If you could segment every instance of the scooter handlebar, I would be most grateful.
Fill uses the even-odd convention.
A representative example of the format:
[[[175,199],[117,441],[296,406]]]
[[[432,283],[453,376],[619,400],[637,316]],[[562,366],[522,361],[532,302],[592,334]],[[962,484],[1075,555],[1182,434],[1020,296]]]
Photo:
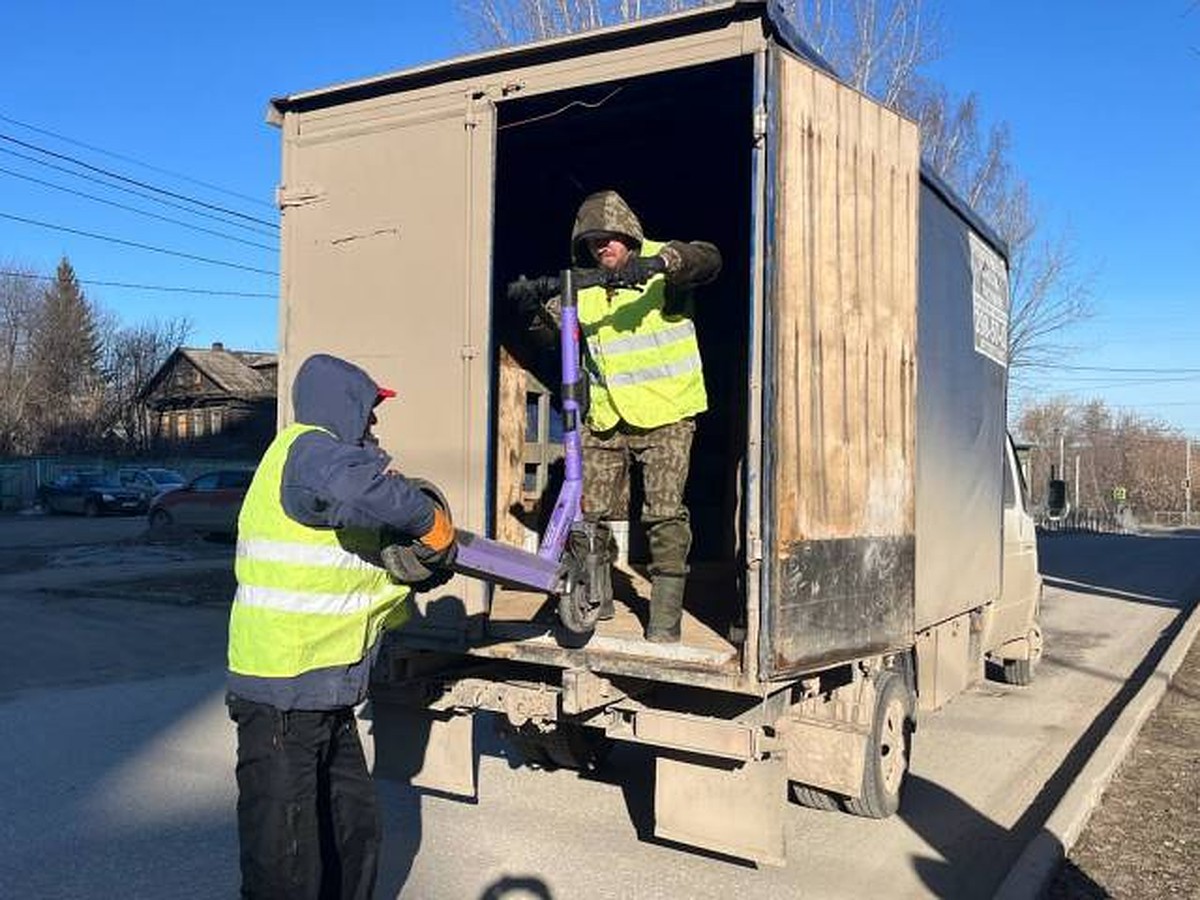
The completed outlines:
[[[506,293],[509,300],[518,303],[543,303],[550,298],[561,293],[561,276],[544,276],[531,279],[521,276],[507,285]],[[576,290],[597,286],[612,288],[629,288],[638,286],[621,278],[617,273],[601,268],[578,268],[572,270],[572,280]]]

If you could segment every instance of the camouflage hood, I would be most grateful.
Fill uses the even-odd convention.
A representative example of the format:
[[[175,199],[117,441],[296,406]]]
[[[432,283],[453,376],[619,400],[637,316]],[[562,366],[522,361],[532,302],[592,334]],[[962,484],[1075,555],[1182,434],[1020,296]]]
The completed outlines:
[[[609,190],[595,193],[585,198],[577,213],[572,233],[572,256],[576,265],[591,266],[596,265],[583,242],[587,237],[601,233],[614,233],[624,236],[640,247],[644,239],[642,226],[634,212],[617,192]]]

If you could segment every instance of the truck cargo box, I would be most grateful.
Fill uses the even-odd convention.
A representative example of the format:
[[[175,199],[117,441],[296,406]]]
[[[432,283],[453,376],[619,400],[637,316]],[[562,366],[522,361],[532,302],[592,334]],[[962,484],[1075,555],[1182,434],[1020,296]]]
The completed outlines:
[[[697,292],[695,315],[711,408],[699,418],[687,499],[695,536],[682,645],[666,648],[641,640],[647,589],[634,525],[619,578],[619,614],[581,645],[564,638],[545,599],[460,577],[420,600],[420,612],[403,637],[408,646],[760,694],[777,681],[844,661],[911,647],[916,632],[981,606],[999,594],[1004,394],[1005,249],[942,184],[921,172],[916,125],[839,82],[767,4],[737,1],[631,26],[498,51],[277,99],[271,112],[283,135],[280,393],[286,397],[298,365],[313,351],[344,355],[399,391],[399,401],[382,411],[379,435],[403,471],[431,479],[444,488],[458,523],[479,533],[529,546],[554,486],[556,370],[504,299],[504,285],[516,276],[550,274],[567,265],[571,219],[583,196],[614,187],[632,204],[651,238],[714,241],[725,258],[719,281]]]

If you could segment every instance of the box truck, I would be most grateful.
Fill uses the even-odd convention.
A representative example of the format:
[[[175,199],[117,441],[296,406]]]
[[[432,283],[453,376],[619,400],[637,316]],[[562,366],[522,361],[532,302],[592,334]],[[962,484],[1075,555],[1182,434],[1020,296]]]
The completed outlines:
[[[636,518],[622,544],[615,615],[582,641],[562,631],[551,598],[459,576],[419,598],[411,623],[388,640],[371,690],[377,772],[450,794],[475,794],[474,715],[489,713],[531,763],[591,767],[613,740],[646,744],[656,752],[655,827],[658,837],[761,862],[781,862],[787,801],[879,818],[895,811],[901,796],[917,714],[938,708],[993,667],[1012,682],[1028,683],[1041,651],[1036,543],[1021,474],[1006,434],[1008,268],[1004,243],[921,162],[917,126],[844,84],[794,33],[773,3],[729,2],[667,17],[467,57],[278,98],[268,113],[282,133],[281,394],[307,355],[324,350],[356,361],[400,396],[381,416],[379,435],[403,471],[435,481],[464,529],[528,547],[555,483],[557,375],[505,298],[504,286],[519,275],[551,274],[567,264],[574,209],[593,190],[618,189],[654,238],[714,241],[725,257],[721,277],[695,295],[695,318],[711,407],[698,418],[687,501],[695,536],[680,644],[652,644],[641,638],[649,594]]]

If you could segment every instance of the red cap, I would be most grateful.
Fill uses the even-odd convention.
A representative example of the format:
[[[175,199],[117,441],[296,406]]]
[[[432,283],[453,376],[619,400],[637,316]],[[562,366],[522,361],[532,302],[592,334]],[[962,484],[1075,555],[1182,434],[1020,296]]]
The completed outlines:
[[[396,397],[398,393],[393,389],[381,386],[377,388],[377,394],[375,404],[377,405],[384,400]]]

